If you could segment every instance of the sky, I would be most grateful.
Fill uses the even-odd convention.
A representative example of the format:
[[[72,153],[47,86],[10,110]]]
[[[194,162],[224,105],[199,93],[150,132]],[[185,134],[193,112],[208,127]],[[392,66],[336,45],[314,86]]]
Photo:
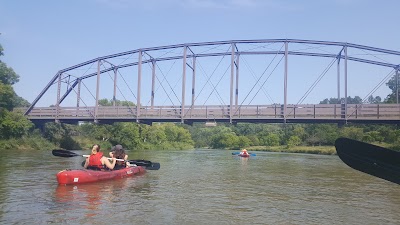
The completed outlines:
[[[394,0],[377,1],[373,0],[332,0],[328,1],[314,0],[148,0],[78,0],[60,1],[42,0],[32,1],[10,0],[0,0],[0,43],[4,49],[4,55],[0,58],[20,76],[20,81],[13,87],[18,95],[32,102],[50,80],[59,70],[102,56],[142,48],[185,43],[251,39],[271,39],[280,38],[345,42],[400,51],[398,20],[398,11],[400,1]],[[56,96],[44,100],[41,104],[47,106],[54,103]],[[324,96],[316,94],[319,98],[334,97],[336,96]],[[382,90],[380,95],[385,95],[387,91]],[[316,71],[314,75],[318,75],[321,71]]]

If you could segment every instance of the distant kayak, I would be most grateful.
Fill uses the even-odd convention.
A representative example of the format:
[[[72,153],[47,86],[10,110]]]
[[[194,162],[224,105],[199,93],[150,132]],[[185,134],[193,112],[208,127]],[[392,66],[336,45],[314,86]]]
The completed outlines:
[[[118,170],[104,171],[90,170],[86,169],[70,170],[69,169],[61,171],[57,174],[57,180],[59,184],[75,184],[88,183],[106,180],[119,179],[141,174],[147,171],[141,166],[134,166]]]
[[[232,155],[235,155],[241,157],[245,157],[256,156],[256,154],[255,153],[241,154],[241,152],[232,152]]]

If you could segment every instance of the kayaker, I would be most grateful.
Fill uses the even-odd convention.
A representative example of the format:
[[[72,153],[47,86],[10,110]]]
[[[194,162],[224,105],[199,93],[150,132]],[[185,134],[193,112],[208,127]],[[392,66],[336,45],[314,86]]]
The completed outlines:
[[[240,155],[244,156],[248,156],[249,154],[246,149],[243,149],[240,154]]]
[[[129,166],[129,162],[127,162],[128,156],[125,152],[125,151],[122,146],[123,145],[117,145],[113,147],[112,152],[110,152],[110,156],[113,157],[114,157],[117,159],[123,159],[126,161],[117,161],[115,166],[114,169],[116,170],[128,167]]]
[[[100,152],[100,145],[96,144],[95,143],[92,147],[91,155],[87,158],[85,163],[84,168],[89,169],[98,170],[102,170],[106,168],[111,169],[113,169],[115,166],[116,162],[116,158],[112,157],[112,162],[110,162],[105,156],[104,157],[102,152]]]
[[[123,149],[123,148],[122,145],[117,145],[113,147],[111,152],[109,154],[110,157],[116,157],[114,156],[116,151],[119,149]],[[123,159],[126,161],[127,159],[128,161],[128,156],[125,152],[124,150],[123,150],[125,155]]]

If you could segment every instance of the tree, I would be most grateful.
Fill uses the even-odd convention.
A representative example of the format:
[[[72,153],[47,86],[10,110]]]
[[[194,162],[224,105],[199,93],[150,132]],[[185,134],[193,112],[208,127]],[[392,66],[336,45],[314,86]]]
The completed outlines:
[[[13,69],[7,66],[4,62],[0,61],[0,82],[6,85],[12,85],[18,82],[19,80],[19,76],[15,73]]]
[[[396,95],[397,89],[400,89],[400,86],[396,85],[396,76],[393,76],[386,84],[389,88],[390,90],[391,88],[392,93],[391,93],[385,98],[384,102],[387,103],[396,103],[397,101],[397,97]],[[400,80],[398,81],[399,83],[400,81]]]
[[[163,143],[167,142],[167,135],[166,137],[164,126],[158,125],[149,126],[147,125],[143,125],[141,128],[141,139],[142,139],[144,143],[149,143],[155,145],[160,145]]]
[[[362,128],[352,127],[344,127],[341,132],[343,137],[351,138],[352,139],[359,140],[361,141],[364,135],[363,130]]]
[[[0,60],[0,138],[6,138],[6,139],[14,137],[18,138],[28,133],[28,132],[34,125],[28,120],[19,112],[11,112],[14,107],[26,105],[27,101],[16,95],[12,86],[14,84],[19,81],[19,77],[12,68],[8,67],[5,63]],[[0,56],[4,55],[3,54],[3,49],[0,44]]]
[[[104,106],[113,106],[113,100],[109,99],[111,100],[105,99],[100,99],[98,102],[99,105]],[[133,102],[129,101],[124,101],[116,100],[116,106],[135,106],[135,104]]]
[[[325,99],[318,104],[339,104],[344,103],[344,98],[339,99],[337,98],[331,98],[328,100],[327,98]],[[347,104],[361,104],[363,102],[361,98],[359,96],[355,96],[353,99],[351,96],[348,96],[347,99]],[[380,97],[378,96],[376,97],[380,99]]]
[[[15,93],[11,85],[6,85],[0,82],[0,109],[12,110],[14,107],[14,103],[13,98],[14,100]]]
[[[322,145],[334,145],[335,141],[339,136],[338,131],[339,133],[339,131],[336,125],[330,124],[313,124],[307,126],[306,129],[307,134],[307,138],[304,139],[311,145],[317,145],[315,144]]]
[[[100,99],[98,102],[99,105],[102,106],[112,106],[112,101],[110,101],[107,99]]]
[[[297,136],[291,136],[287,142],[287,147],[291,147],[300,145],[301,143],[301,139]]]
[[[19,138],[27,134],[29,130],[33,127],[33,123],[25,117],[21,113],[15,112],[3,111],[0,121],[1,121],[0,128],[0,138],[4,138],[7,139],[12,137]]]
[[[112,136],[112,126],[110,125],[101,125],[95,124],[91,127],[93,128],[92,132],[92,136],[98,140],[104,141],[108,141]]]
[[[266,146],[278,146],[280,143],[280,139],[278,134],[274,133],[269,133],[267,136],[263,137],[260,138],[261,143],[265,145]]]
[[[238,146],[240,149],[245,147],[250,146],[251,141],[250,140],[248,137],[244,136],[239,136],[238,139]]]
[[[239,137],[233,132],[229,132],[231,133],[223,133],[219,135],[214,136],[212,142],[211,147],[218,149],[223,149],[227,148],[228,149],[232,149],[238,146]]]
[[[135,123],[131,123],[128,122],[124,123],[115,123],[113,127],[112,132],[113,136],[109,139],[112,145],[120,144],[124,146],[125,148],[130,149],[135,149],[141,144],[140,140],[139,125]]]
[[[370,95],[368,98],[367,102],[371,104],[376,104],[381,103],[381,97],[378,96],[374,97],[372,96],[374,95]]]
[[[55,144],[60,146],[61,148],[70,149],[79,149],[81,148],[79,144],[71,137],[75,131],[75,126],[66,124],[50,122],[45,124],[44,129],[44,137],[48,140]]]
[[[169,142],[181,142],[191,144],[193,144],[193,142],[190,134],[188,130],[187,130],[182,127],[177,126],[173,124],[167,123],[165,124],[163,124],[165,132],[166,137]]]

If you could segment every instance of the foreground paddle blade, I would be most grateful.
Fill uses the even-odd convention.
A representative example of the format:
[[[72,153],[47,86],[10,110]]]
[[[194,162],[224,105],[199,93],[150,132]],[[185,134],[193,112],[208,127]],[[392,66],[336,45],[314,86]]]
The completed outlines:
[[[335,145],[337,153],[341,160],[346,164],[352,168],[377,177],[399,184],[400,184],[400,152],[374,145],[350,139],[346,138],[340,138],[335,141]]]
[[[82,156],[80,155],[79,155],[73,152],[65,150],[52,150],[52,154],[55,156],[64,157],[69,157]]]

